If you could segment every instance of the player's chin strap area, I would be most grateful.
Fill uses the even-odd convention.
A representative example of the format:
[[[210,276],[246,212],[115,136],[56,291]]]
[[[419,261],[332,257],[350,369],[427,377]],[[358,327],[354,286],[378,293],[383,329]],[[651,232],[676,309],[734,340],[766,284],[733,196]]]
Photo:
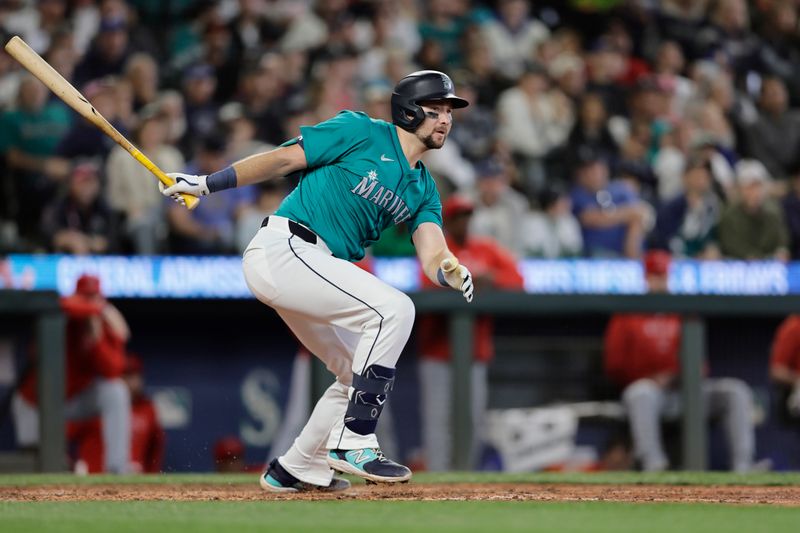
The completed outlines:
[[[368,366],[362,375],[353,374],[353,389],[345,416],[345,426],[355,433],[362,435],[368,435],[375,432],[377,421],[383,409],[389,393],[393,388],[396,369],[377,365]]]

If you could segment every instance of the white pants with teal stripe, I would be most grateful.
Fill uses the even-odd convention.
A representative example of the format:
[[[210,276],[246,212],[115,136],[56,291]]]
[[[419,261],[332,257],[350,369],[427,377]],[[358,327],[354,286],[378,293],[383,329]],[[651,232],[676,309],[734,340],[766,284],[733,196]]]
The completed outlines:
[[[354,449],[379,446],[375,434],[363,435],[352,432],[344,426],[344,416],[348,405],[353,373],[362,374],[365,368],[374,364],[394,368],[411,331],[414,319],[414,306],[408,296],[351,263],[333,257],[324,243],[311,244],[290,234],[286,218],[271,216],[268,226],[260,229],[244,253],[243,264],[245,279],[250,289],[259,300],[275,309],[297,337],[337,378],[316,405],[305,427],[292,446],[280,459],[281,464],[298,479],[313,484],[328,485],[333,475],[326,461],[327,449]]]

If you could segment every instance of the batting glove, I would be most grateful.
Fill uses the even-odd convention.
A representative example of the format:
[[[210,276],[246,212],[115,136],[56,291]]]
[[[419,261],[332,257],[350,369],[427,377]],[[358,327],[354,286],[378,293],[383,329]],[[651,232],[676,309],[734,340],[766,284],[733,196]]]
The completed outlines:
[[[189,194],[197,197],[209,195],[210,191],[207,184],[207,175],[192,175],[181,173],[168,173],[167,175],[175,181],[175,184],[169,187],[164,186],[161,182],[158,183],[159,188],[163,195],[171,198],[180,204],[185,205],[185,201],[180,194]]]
[[[787,400],[787,408],[790,414],[796,417],[800,417],[800,384],[794,386],[794,388],[792,392],[789,396]]]
[[[453,288],[461,291],[467,302],[472,302],[474,287],[471,274],[467,268],[459,263],[457,259],[452,258],[442,260],[440,266],[441,276],[448,285]]]

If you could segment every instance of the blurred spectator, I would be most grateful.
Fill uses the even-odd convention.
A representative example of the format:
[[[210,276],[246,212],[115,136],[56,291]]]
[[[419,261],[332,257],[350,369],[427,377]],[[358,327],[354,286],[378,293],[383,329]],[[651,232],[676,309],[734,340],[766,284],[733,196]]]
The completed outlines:
[[[627,90],[622,81],[627,71],[626,59],[618,48],[607,38],[602,38],[593,44],[586,57],[588,78],[585,90],[599,94],[602,98],[606,109],[609,115],[627,115],[626,103]]]
[[[2,48],[0,48],[0,112],[4,112],[13,106],[17,98],[19,87],[24,71],[18,67],[18,63]],[[0,25],[0,41],[5,42],[9,41],[10,36]]]
[[[141,359],[135,355],[128,353],[124,373],[122,377],[130,392],[131,402],[131,445],[130,470],[135,473],[160,473],[163,461],[165,442],[165,435],[157,416],[155,404],[144,392],[143,368]],[[69,427],[70,441],[77,449],[77,461],[75,467],[76,472],[95,473],[103,472],[105,451],[103,446],[102,429],[102,421],[98,416],[92,419],[71,422]]]
[[[373,82],[365,87],[362,93],[362,97],[364,112],[372,118],[383,120],[390,123],[392,122],[391,111],[391,100],[392,88],[381,82]],[[459,91],[463,93],[462,86],[459,84]],[[463,118],[459,115],[459,122]],[[452,138],[452,130],[450,135]]]
[[[475,43],[466,50],[465,70],[469,73],[471,82],[477,93],[477,102],[471,102],[495,109],[497,105],[498,96],[508,85],[496,73],[496,69],[492,59],[490,51],[487,45],[479,43]]]
[[[220,108],[219,115],[219,122],[228,141],[228,148],[227,159],[234,161],[259,153],[271,150],[273,146],[256,139],[257,126],[252,118],[246,113],[242,104],[235,102],[229,102]]]
[[[238,254],[243,254],[256,232],[257,233],[266,217],[275,213],[287,193],[287,183],[283,181],[268,181],[255,185],[256,197],[253,204],[244,204],[236,221],[236,249]]]
[[[43,232],[47,236],[50,249],[55,252],[80,255],[93,254],[103,254],[114,250],[116,245],[116,236],[110,209],[101,195],[100,171],[96,164],[88,162],[76,165],[70,175],[66,195],[61,198],[56,198],[44,213],[42,223]]]
[[[139,112],[144,106],[155,103],[158,97],[159,71],[158,65],[153,57],[147,54],[142,53],[138,53],[131,56],[128,60],[125,66],[124,78],[130,85],[132,92],[132,103],[134,111]]]
[[[185,112],[187,127],[182,146],[184,155],[193,153],[195,148],[194,144],[197,139],[202,139],[218,131],[218,112],[219,106],[214,102],[213,97],[217,82],[213,68],[207,64],[195,64],[187,69],[183,78],[183,89],[185,97]]]
[[[282,143],[288,136],[283,127],[282,120],[286,111],[285,106],[286,102],[282,98],[285,87],[283,82],[282,71],[286,63],[278,54],[265,54],[257,65],[246,69],[241,78],[240,85],[240,99],[244,107],[245,113],[251,117],[257,127],[256,138],[261,141],[276,145]]]
[[[572,214],[572,208],[569,195],[558,186],[550,186],[542,190],[538,196],[539,211],[534,210],[528,213],[523,221],[522,240],[522,254],[527,257],[538,257],[550,259],[581,256],[582,250],[582,237],[579,223]]]
[[[680,367],[679,354],[681,342],[681,317],[671,314],[619,314],[612,316],[606,330],[604,358],[606,374],[614,383],[623,388],[622,401],[627,411],[636,459],[644,471],[663,471],[670,466],[661,440],[661,420],[677,420],[683,407],[677,382]],[[712,418],[721,418],[725,428],[730,454],[730,469],[737,472],[746,472],[752,470],[755,450],[752,392],[747,384],[735,378],[706,378],[701,386],[707,414]],[[665,251],[652,251],[645,256],[644,265],[649,293],[666,293],[670,256]]]
[[[31,75],[25,75],[20,83],[16,108],[4,112],[0,117],[0,151],[5,155],[6,169],[12,177],[13,197],[17,200],[10,208],[15,215],[19,233],[24,236],[31,237],[37,234],[43,208],[51,199],[56,187],[55,182],[65,179],[70,170],[68,161],[54,157],[57,144],[69,127],[70,117],[68,110],[61,102],[48,102],[47,88]]]
[[[372,24],[369,32],[372,41],[369,47],[363,52],[359,61],[359,77],[366,83],[382,82],[391,87],[399,78],[394,77],[391,72],[390,63],[393,57],[409,57],[417,52],[421,44],[421,40],[416,26],[416,22],[400,2],[381,0],[374,3],[374,10],[371,20]]]
[[[422,42],[421,56],[427,46],[435,46],[441,50],[441,65],[447,65],[451,68],[461,66],[463,59],[461,45],[461,41],[468,24],[468,20],[465,12],[467,3],[448,0],[430,0],[422,10],[426,12],[419,20],[418,29]],[[423,61],[419,61],[424,68],[435,68],[433,64],[427,64]],[[436,70],[444,70],[440,68]]]
[[[94,158],[105,160],[112,148],[118,145],[113,140],[96,126],[87,120],[81,118],[75,122],[62,138],[56,150],[57,154],[61,157],[69,159],[82,158]],[[121,86],[117,80],[110,78],[105,78],[92,81],[83,89],[83,93],[95,109],[123,134],[127,136],[127,128],[122,118],[122,108],[127,89]]]
[[[71,2],[72,12],[71,21],[73,25],[75,50],[81,55],[85,54],[91,43],[99,28],[101,16],[99,7],[94,0],[74,0]]]
[[[239,0],[239,13],[230,21],[229,26],[235,46],[242,51],[244,56],[253,56],[259,52],[263,44],[275,45],[283,30],[279,21],[272,19],[267,15],[268,8],[266,0]],[[274,6],[268,6],[271,11]]]
[[[741,75],[746,74],[758,67],[758,53],[761,46],[760,40],[756,34],[749,31],[749,15],[746,0],[717,0],[711,6],[709,24],[697,33],[695,42],[696,54],[701,57],[713,57],[719,62]]]
[[[653,67],[653,72],[661,84],[673,87],[674,95],[671,112],[676,116],[682,116],[688,102],[693,95],[695,88],[693,82],[683,75],[686,64],[684,54],[679,44],[674,41],[663,41],[658,48]]]
[[[800,164],[791,173],[790,187],[782,202],[783,212],[786,221],[789,234],[790,246],[790,254],[792,259],[796,260],[800,259]]]
[[[152,255],[163,251],[167,233],[163,222],[164,200],[157,187],[157,179],[122,147],[116,146],[111,152],[106,163],[107,193],[108,203],[121,219],[124,230],[124,235],[135,254]],[[166,144],[167,126],[164,120],[152,105],[143,110],[135,135],[135,144],[160,168],[183,168],[185,164],[182,154],[174,147]]]
[[[770,361],[770,376],[776,388],[777,405],[780,418],[784,421],[800,424],[800,315],[795,314],[786,318],[777,329],[773,342]]]
[[[450,453],[452,447],[450,426],[451,412],[451,354],[446,318],[441,316],[426,316],[420,318],[418,328],[421,360],[419,367],[422,423],[422,440],[425,451],[427,469],[434,471],[448,470],[452,467]],[[443,209],[444,229],[448,247],[471,270],[477,290],[521,290],[523,283],[513,255],[491,239],[472,237],[469,232],[470,220],[474,207],[468,199],[454,194],[444,202]],[[487,367],[494,355],[493,334],[493,320],[489,317],[479,317],[475,323],[474,358],[471,375],[471,392],[473,421],[473,460],[481,440],[480,429],[483,425],[488,398],[488,380]],[[422,285],[428,290],[436,287],[422,275]]]
[[[800,50],[797,31],[798,25],[798,7],[796,3],[790,2],[770,2],[767,8],[766,19],[765,23],[759,32],[762,37],[763,45],[760,49],[759,62],[766,72],[783,80],[789,90],[790,98],[796,107],[800,102]]]
[[[127,21],[121,17],[111,17],[101,20],[98,33],[86,54],[76,67],[74,75],[74,84],[79,87],[91,81],[108,76],[119,76],[123,74],[126,62],[131,52],[129,46],[129,31]]]
[[[550,89],[546,71],[540,65],[529,65],[515,86],[505,91],[500,95],[497,105],[497,109],[500,125],[499,138],[508,145],[514,155],[520,161],[525,188],[532,195],[542,187],[546,179],[544,167],[544,158],[553,150],[565,142],[573,123],[573,115],[572,104],[559,89]]]
[[[579,147],[589,147],[602,156],[606,161],[613,162],[617,159],[619,149],[616,141],[611,133],[608,124],[608,118],[603,99],[597,93],[587,92],[581,98],[578,111],[578,116],[567,141],[567,145],[575,149]]]
[[[779,180],[785,179],[789,170],[796,162],[798,157],[796,148],[800,143],[800,112],[789,109],[787,91],[784,82],[774,77],[767,77],[762,80],[759,102],[759,112],[757,120],[747,126],[746,135],[747,151],[751,157],[760,161],[765,165],[771,176]]]
[[[736,174],[740,198],[723,212],[719,225],[719,237],[720,247],[723,255],[730,258],[751,260],[766,259],[789,260],[788,233],[781,209],[767,197],[770,178],[764,165],[754,160],[743,160],[736,164]]]
[[[131,437],[131,401],[129,389],[122,378],[125,368],[125,345],[130,337],[129,327],[121,313],[101,293],[99,278],[86,274],[77,279],[75,294],[62,299],[61,306],[67,317],[66,336],[66,388],[65,411],[68,420],[80,420],[100,414],[102,428],[102,440],[105,453],[103,468],[106,473],[129,473]],[[36,402],[37,372],[32,372],[25,376],[12,403],[18,445],[22,447],[36,446],[39,440],[39,415]]]
[[[202,51],[200,59],[213,67],[215,77],[217,81],[214,94],[214,101],[221,104],[229,100],[235,95],[241,70],[243,51],[233,37],[230,26],[219,18],[215,17],[208,22],[204,30],[202,45]]]
[[[314,110],[320,117],[329,118],[334,116],[343,109],[357,109],[358,96],[357,85],[357,51],[353,48],[347,47],[339,49],[327,50],[317,58],[314,76],[316,85],[315,89]]]
[[[609,165],[593,150],[586,148],[577,150],[577,158],[576,181],[571,194],[574,214],[581,225],[584,248],[584,254],[590,257],[624,257],[635,258],[640,256],[646,215],[645,207],[631,189],[624,183],[617,181],[609,181]]]
[[[454,118],[453,126],[449,137],[458,144],[464,157],[474,163],[491,156],[492,151],[497,143],[497,135],[498,125],[492,109],[481,105],[478,101],[478,95],[470,80],[465,75],[464,79],[457,78],[454,82],[463,98],[470,102],[469,106],[458,111]]]
[[[656,225],[650,238],[650,243],[652,247],[670,251],[674,255],[680,257],[695,257],[705,259],[714,259],[719,257],[719,249],[716,243],[716,230],[722,208],[719,198],[713,192],[710,164],[706,158],[696,157],[689,161],[683,177],[683,193],[662,205],[658,212]]]
[[[28,13],[29,17],[24,27],[16,30],[9,28],[13,33],[19,33],[34,50],[42,55],[51,45],[51,39],[57,31],[68,23],[66,18],[67,0],[40,0],[35,3],[35,8]],[[27,4],[34,5],[31,1]]]
[[[225,194],[204,196],[198,206],[192,211],[171,202],[167,214],[170,226],[171,249],[176,253],[187,254],[217,254],[234,253],[236,244],[235,237],[235,225],[241,210],[253,201],[253,189],[249,187],[232,189]],[[223,168],[227,165],[226,152],[226,140],[214,134],[202,140],[195,160],[191,161],[184,172],[199,175],[206,175]]]
[[[180,92],[172,90],[160,92],[157,101],[157,107],[159,115],[163,118],[167,127],[167,132],[166,143],[175,146],[180,148],[179,143],[183,139],[187,129],[187,122],[184,105],[184,100]]]
[[[499,245],[511,251],[518,256],[522,253],[522,227],[521,223],[528,211],[528,202],[522,195],[510,187],[508,171],[495,157],[481,161],[476,168],[478,181],[476,194],[474,200],[475,205],[474,214],[471,219],[470,233],[476,236],[489,237],[495,239]]]
[[[546,25],[530,15],[530,3],[526,0],[500,0],[497,6],[498,18],[487,21],[482,27],[482,33],[500,73],[509,80],[516,80],[523,72],[526,64],[532,60],[539,45],[550,37],[550,32]]]
[[[695,59],[695,40],[705,21],[708,7],[710,0],[662,0],[655,5],[653,24],[648,26],[648,40],[655,47],[660,42],[666,40],[676,41],[684,51],[691,55],[691,59]]]
[[[586,81],[585,63],[581,56],[573,53],[561,52],[558,56],[548,63],[548,72],[555,86],[574,102],[578,100],[585,91]]]

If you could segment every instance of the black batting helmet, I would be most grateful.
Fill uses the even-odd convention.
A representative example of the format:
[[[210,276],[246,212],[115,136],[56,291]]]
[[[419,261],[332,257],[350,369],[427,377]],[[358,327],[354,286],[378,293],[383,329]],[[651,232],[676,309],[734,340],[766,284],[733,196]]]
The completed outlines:
[[[411,73],[398,82],[393,91],[391,101],[393,122],[404,129],[412,132],[420,125],[424,118],[424,113],[418,103],[425,101],[446,100],[451,102],[454,108],[462,108],[468,106],[469,102],[455,95],[453,83],[447,75],[441,72],[432,70],[424,70]]]

